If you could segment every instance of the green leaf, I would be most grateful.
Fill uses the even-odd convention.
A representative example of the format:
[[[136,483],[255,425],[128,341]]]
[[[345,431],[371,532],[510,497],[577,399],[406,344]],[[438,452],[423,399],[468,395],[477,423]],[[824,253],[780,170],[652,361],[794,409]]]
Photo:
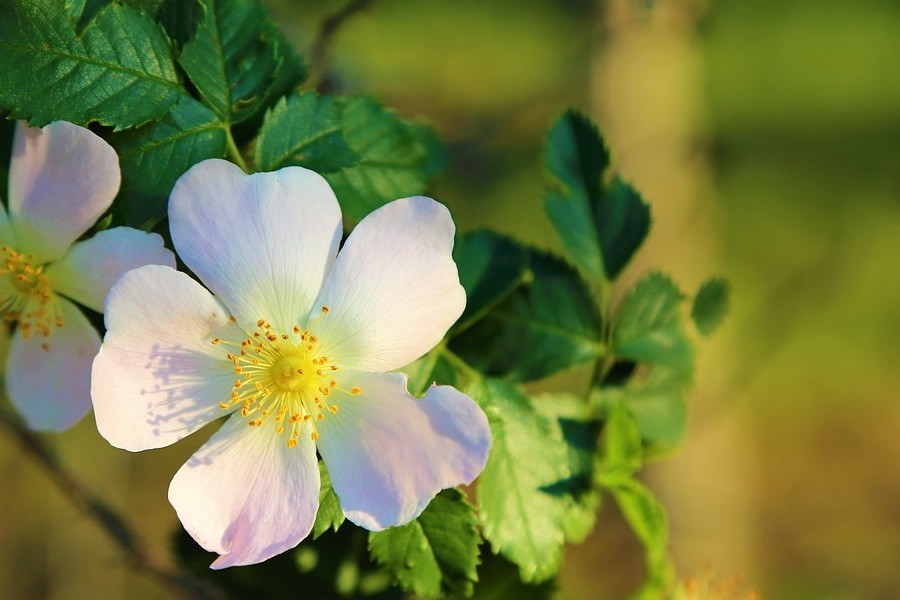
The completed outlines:
[[[657,272],[653,272],[644,277],[629,293],[622,302],[617,312],[613,332],[613,350],[618,357],[640,362],[670,366],[679,369],[689,368],[692,364],[693,348],[684,328],[680,311],[683,295],[673,281],[667,276]]]
[[[600,406],[603,411],[618,403],[625,407],[633,417],[642,441],[646,446],[645,453],[661,454],[679,446],[685,441],[687,423],[686,393],[692,382],[692,367],[681,369],[674,369],[663,366],[655,366],[640,377],[631,380],[623,387],[602,387],[599,393]]]
[[[476,369],[489,375],[505,377],[515,381],[530,381],[540,379],[576,365],[595,360],[605,352],[601,339],[600,325],[591,294],[575,271],[565,263],[546,254],[532,252],[530,258],[530,281],[526,278],[526,283],[488,313],[486,317],[451,341],[450,347]]]
[[[56,0],[10,0],[0,13],[0,105],[12,109],[14,118],[27,119],[32,126],[42,126],[54,120],[66,120],[83,126],[94,121],[119,129],[132,127],[160,117],[175,103],[182,92],[171,56],[171,49],[166,35],[151,17],[127,5],[111,4],[100,11],[78,36],[63,3]]]
[[[392,200],[419,194],[424,190],[426,181],[425,169],[428,161],[427,150],[419,138],[419,132],[416,126],[401,120],[392,112],[370,98],[361,96],[348,99],[343,114],[343,136],[349,146],[361,159],[355,164],[331,173],[324,173],[340,202],[345,216],[358,221],[375,209]]]
[[[305,69],[296,57],[275,34],[273,26],[266,18],[265,12],[257,0],[200,0],[204,14],[192,38],[184,44],[179,62],[205,103],[226,123],[238,123],[251,117],[305,78]],[[290,74],[284,78],[284,70]]]
[[[668,535],[668,522],[663,508],[659,502],[647,488],[637,481],[631,478],[617,481],[607,488],[617,503],[622,514],[644,549],[647,573],[642,588],[634,597],[648,600],[665,596],[659,592],[666,588],[674,572],[667,553]]]
[[[224,156],[226,149],[226,134],[222,124],[213,112],[189,96],[181,96],[177,104],[160,120],[137,129],[110,135],[108,139],[119,155],[123,178],[123,195],[114,208],[119,223],[137,227],[158,221],[166,216],[168,196],[175,182],[188,168],[204,159]]]
[[[559,570],[565,538],[568,512],[573,507],[572,472],[567,444],[556,421],[538,410],[530,399],[518,387],[499,380],[486,380],[481,390],[474,394],[487,414],[492,434],[492,448],[487,464],[479,480],[477,495],[484,534],[494,550],[519,566],[522,579],[527,582],[540,582],[552,578]]]
[[[569,477],[554,487],[556,491],[564,491],[568,497],[564,500],[569,504],[563,512],[563,527],[567,542],[581,543],[593,530],[600,501],[600,495],[594,484],[595,458],[598,440],[599,424],[591,415],[589,406],[583,397],[565,393],[548,393],[534,396],[533,400],[538,410],[554,421],[555,428],[566,446]]]
[[[426,392],[432,384],[444,385],[457,385],[456,371],[453,366],[442,354],[442,348],[438,347],[412,363],[399,370],[408,375],[408,389],[414,396],[420,396]]]
[[[312,537],[314,540],[318,538],[324,533],[330,530],[337,532],[344,521],[345,517],[341,507],[339,499],[334,491],[330,480],[330,476],[324,463],[320,459],[319,463],[320,479],[320,498],[319,505],[312,531]]]
[[[610,405],[603,429],[602,442],[602,455],[598,465],[601,474],[607,481],[630,477],[640,469],[642,464],[643,452],[641,441],[641,435],[634,417],[621,402],[615,402]]]
[[[694,298],[691,311],[691,316],[699,332],[703,335],[707,336],[713,333],[721,324],[729,309],[729,297],[730,287],[727,281],[721,278],[712,278],[702,284]]]
[[[373,558],[396,578],[403,589],[419,597],[430,598],[438,597],[443,592],[453,597],[470,597],[474,589],[474,584],[478,579],[476,569],[479,562],[479,546],[481,539],[477,527],[477,520],[472,506],[467,502],[463,493],[455,489],[447,489],[436,496],[422,514],[415,520],[403,526],[369,534],[369,549]]]
[[[460,282],[466,291],[467,301],[465,310],[455,326],[456,333],[463,330],[483,316],[495,305],[510,294],[523,282],[529,260],[528,252],[513,240],[485,230],[457,237],[453,252],[453,257],[458,267]]]
[[[640,246],[649,231],[650,223],[650,209],[634,188],[617,177],[609,186],[604,184],[603,175],[610,163],[610,156],[602,137],[590,119],[570,109],[560,117],[548,134],[545,156],[547,169],[560,185],[546,194],[546,209],[571,259],[595,280],[614,279]]]
[[[289,165],[302,166],[321,173],[332,172],[354,165],[360,157],[349,147],[343,136],[343,118],[345,101],[331,96],[320,96],[314,90],[283,98],[265,115],[255,147],[254,164],[258,171],[273,171]]]

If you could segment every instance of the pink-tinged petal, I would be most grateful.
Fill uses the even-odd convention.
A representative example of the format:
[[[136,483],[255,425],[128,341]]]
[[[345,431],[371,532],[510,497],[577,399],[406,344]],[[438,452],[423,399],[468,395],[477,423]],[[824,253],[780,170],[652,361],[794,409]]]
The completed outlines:
[[[230,400],[234,376],[232,363],[224,356],[230,350],[222,344],[213,346],[212,339],[241,340],[244,336],[230,320],[227,312],[207,290],[188,276],[168,267],[150,265],[129,271],[119,279],[107,296],[105,318],[107,330],[102,347],[93,364],[91,393],[98,430],[114,446],[134,451],[165,446],[175,442],[226,413],[218,404]]]
[[[91,363],[100,345],[99,335],[79,309],[65,299],[56,298],[64,325],[54,329],[49,337],[33,335],[25,339],[19,330],[14,335],[7,360],[6,375],[7,390],[12,403],[24,417],[30,429],[46,431],[60,431],[70,428],[90,410],[90,387]]]
[[[195,165],[178,180],[171,195],[169,207],[170,228],[175,248],[184,262],[245,326],[254,325],[259,318],[265,319],[285,334],[310,311],[325,274],[333,263],[342,231],[340,209],[332,190],[320,175],[299,167],[288,167],[273,173],[244,174],[238,167],[224,160],[210,159]]]
[[[472,399],[449,386],[432,387],[421,400],[416,400],[406,391],[406,376],[397,373],[379,374],[351,373],[341,378],[341,385],[357,386],[362,392],[358,396],[342,393],[333,394],[332,401],[340,411],[318,423],[319,439],[318,448],[329,471],[334,489],[349,520],[367,529],[375,531],[405,523],[417,517],[440,490],[473,481],[483,469],[490,449],[490,434],[485,414]]]
[[[203,548],[222,555],[210,566],[215,569],[258,563],[295,546],[307,536],[313,526],[317,510],[320,484],[315,445],[305,435],[294,448],[287,448],[284,436],[276,435],[273,427],[249,427],[246,420],[236,414],[177,472],[169,488],[169,499],[186,530]]]
[[[451,256],[455,228],[447,208],[429,198],[414,197],[394,201],[371,213],[359,223],[344,245],[326,282],[317,304],[329,306],[330,312],[314,328],[327,354],[336,358],[344,369],[381,372],[400,368],[420,357],[436,345],[465,308],[465,292],[459,282],[457,268]]]
[[[19,122],[15,134],[9,180],[9,206],[13,224],[19,241],[18,251],[32,253],[42,262],[58,259],[78,237],[90,228],[112,203],[120,184],[120,173],[117,155],[108,143],[87,129],[59,120],[40,129],[28,127]]]
[[[75,243],[61,260],[50,265],[46,271],[52,282],[54,290],[98,312],[103,312],[103,302],[111,287],[125,272],[138,267],[151,264],[175,267],[174,254],[163,246],[163,238],[157,234],[144,232],[127,227],[119,227],[99,232],[90,239]]]

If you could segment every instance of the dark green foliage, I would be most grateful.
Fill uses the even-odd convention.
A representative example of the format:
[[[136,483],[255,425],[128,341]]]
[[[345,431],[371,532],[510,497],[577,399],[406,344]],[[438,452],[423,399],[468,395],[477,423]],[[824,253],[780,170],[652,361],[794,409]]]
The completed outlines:
[[[596,126],[585,116],[570,110],[555,123],[548,135],[545,156],[547,169],[559,184],[546,194],[547,213],[557,230],[570,258],[594,280],[614,279],[640,246],[649,231],[650,221],[649,208],[635,189],[617,177],[609,185],[602,180],[610,162],[609,153]]]
[[[422,598],[435,598],[445,593],[454,598],[471,596],[477,579],[476,569],[479,561],[479,546],[481,538],[477,528],[477,518],[471,505],[467,502],[464,493],[451,488],[440,493],[417,519],[405,525],[369,534],[369,549],[373,558],[397,579],[403,589]]]
[[[523,283],[529,260],[528,252],[523,247],[511,240],[489,231],[480,231],[458,237],[455,243],[453,255],[459,271],[460,282],[466,290],[467,300],[465,311],[456,324],[455,329],[458,333],[482,317]]]
[[[113,3],[101,9],[80,34],[76,33],[74,21],[63,3],[56,0],[8,0],[0,14],[0,106],[12,109],[12,117],[26,119],[31,125],[43,125],[55,120],[64,120],[83,125],[94,121],[119,129],[136,126],[161,116],[177,101],[181,93],[181,87],[172,57],[168,38],[152,17],[130,6]]]
[[[347,99],[343,111],[343,135],[347,145],[361,158],[355,164],[324,174],[341,203],[344,214],[354,221],[358,221],[371,211],[392,200],[423,193],[426,180],[425,169],[429,162],[427,148],[419,138],[419,128],[398,118],[395,113],[368,97],[353,97]]]
[[[489,375],[505,377],[515,381],[530,381],[543,378],[576,365],[595,360],[606,352],[601,340],[600,321],[590,292],[576,272],[562,261],[546,254],[532,251],[529,258],[529,270],[524,283],[480,321],[451,342],[451,348],[477,369]]]
[[[343,117],[346,101],[332,96],[319,96],[314,90],[283,98],[265,115],[255,147],[254,164],[257,171],[273,171],[286,166],[296,165],[305,167],[321,173],[331,172],[354,165],[360,158],[348,145],[343,134]]]
[[[724,319],[729,309],[729,298],[730,286],[726,280],[719,278],[712,278],[702,284],[694,298],[691,310],[691,316],[699,332],[703,335],[710,335],[717,329]]]
[[[264,10],[256,0],[200,0],[202,15],[192,36],[182,47],[179,62],[205,104],[211,108],[223,123],[238,123],[251,117],[305,78],[305,68],[290,48],[279,37],[272,24],[268,22]]]
[[[226,131],[213,112],[189,96],[183,95],[172,109],[158,121],[136,129],[109,136],[109,140],[119,155],[125,191],[114,209],[118,223],[139,227],[155,223],[166,216],[168,196],[176,180],[191,166],[207,158],[224,157],[226,148]]]

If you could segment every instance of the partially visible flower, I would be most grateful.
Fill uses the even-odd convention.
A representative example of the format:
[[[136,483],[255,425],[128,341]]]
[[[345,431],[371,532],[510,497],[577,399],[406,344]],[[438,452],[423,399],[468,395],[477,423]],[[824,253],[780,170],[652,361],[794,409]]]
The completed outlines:
[[[424,196],[397,200],[373,212],[357,225],[338,255],[342,229],[340,208],[325,179],[299,166],[248,176],[226,160],[207,160],[191,168],[176,184],[168,205],[172,238],[179,255],[210,291],[186,275],[169,268],[148,266],[127,273],[109,294],[106,316],[107,334],[93,367],[92,393],[98,429],[113,445],[134,451],[169,445],[221,416],[230,415],[222,427],[174,476],[168,495],[187,531],[205,548],[220,554],[213,568],[257,563],[297,545],[311,530],[317,513],[320,487],[317,449],[327,466],[347,519],[373,531],[414,520],[440,489],[471,482],[483,469],[491,443],[485,413],[467,396],[448,386],[433,386],[420,401],[408,395],[405,375],[388,372],[414,361],[437,344],[464,309],[465,298],[451,254],[455,228],[446,207]]]
[[[687,578],[684,582],[677,587],[673,595],[673,600],[762,600],[762,596],[757,591],[746,589],[740,576],[733,576],[723,579],[719,579],[711,568],[707,568],[702,575]]]
[[[88,130],[66,122],[55,122],[40,129],[17,125],[9,176],[8,213],[0,205],[0,313],[7,324],[15,326],[6,366],[6,388],[10,399],[32,429],[60,431],[70,427],[90,410],[90,365],[100,346],[99,334],[70,299],[96,311],[102,311],[104,298],[114,282],[128,269],[149,264],[174,266],[174,255],[163,247],[162,237],[125,227],[104,230],[87,240],[76,242],[110,206],[120,186],[120,173],[116,153],[106,142]]]

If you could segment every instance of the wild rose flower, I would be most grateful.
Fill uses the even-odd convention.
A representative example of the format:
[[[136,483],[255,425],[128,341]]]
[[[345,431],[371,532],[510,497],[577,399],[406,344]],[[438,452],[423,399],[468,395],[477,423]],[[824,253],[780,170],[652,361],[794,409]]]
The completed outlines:
[[[41,129],[17,125],[9,176],[8,213],[0,206],[0,312],[7,325],[16,325],[6,365],[6,389],[11,401],[32,429],[60,431],[68,428],[86,414],[90,407],[90,365],[100,346],[98,333],[71,300],[101,312],[105,295],[120,275],[129,269],[149,264],[174,265],[174,255],[163,247],[162,237],[125,227],[104,230],[87,240],[76,242],[110,206],[119,189],[120,173],[116,153],[106,142],[87,129],[65,122],[55,122]]]
[[[173,243],[181,258],[208,288],[172,268],[149,266],[129,272],[110,292],[106,306],[107,335],[93,366],[92,392],[98,429],[113,445],[134,451],[169,445],[221,416],[230,415],[226,422],[174,476],[168,496],[185,528],[205,548],[220,554],[212,568],[257,563],[297,545],[311,531],[318,507],[320,484],[316,450],[325,462],[348,520],[374,531],[415,519],[440,489],[471,482],[483,469],[491,441],[485,415],[470,398],[451,387],[433,386],[420,401],[408,395],[405,375],[389,372],[415,360],[436,345],[463,311],[465,298],[451,254],[454,226],[446,207],[424,196],[397,200],[373,212],[355,228],[338,255],[342,229],[340,208],[331,189],[321,176],[297,166],[248,176],[226,160],[207,160],[193,167],[177,183],[170,198],[169,215]]]

